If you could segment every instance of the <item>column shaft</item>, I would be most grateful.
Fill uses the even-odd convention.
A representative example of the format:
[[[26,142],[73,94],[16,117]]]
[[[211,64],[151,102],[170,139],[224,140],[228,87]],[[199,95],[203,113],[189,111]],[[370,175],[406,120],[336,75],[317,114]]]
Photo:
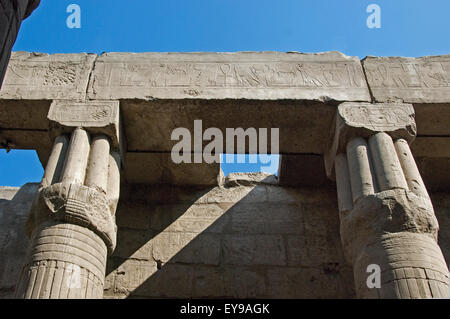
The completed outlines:
[[[391,137],[385,133],[379,133],[372,136],[369,140],[370,149],[373,157],[373,161],[378,182],[381,191],[398,188],[404,189],[408,189],[404,175]]]
[[[347,144],[347,153],[348,165],[350,174],[351,188],[354,203],[360,198],[374,193],[374,184],[371,172],[367,142],[361,138],[354,138]]]
[[[27,258],[27,263],[23,270],[16,294],[18,298],[33,299],[72,299],[101,298],[103,294],[103,289],[105,273],[107,250],[105,245],[98,235],[86,228],[77,225],[51,221],[41,224],[33,233],[31,245]]]
[[[64,164],[68,147],[69,142],[68,138],[64,135],[59,135],[55,140],[50,157],[49,158],[46,167],[41,185],[43,187],[48,186],[57,182],[59,182]]]
[[[89,159],[87,167],[86,179],[85,184],[89,187],[96,187],[100,189],[106,193],[107,189],[108,179],[109,157],[110,155],[110,144],[108,138],[105,136],[98,136],[93,138]]]
[[[338,194],[338,198],[339,210],[341,213],[350,211],[353,207],[352,194],[347,158],[345,154],[338,154],[335,159],[336,181],[337,190]]]
[[[16,297],[29,299],[102,298],[107,255],[114,250],[116,231],[114,215],[120,191],[120,156],[116,151],[111,152],[109,138],[103,135],[94,136],[90,144],[88,132],[77,127],[72,133],[70,144],[65,136],[56,137],[54,144],[37,198],[33,203],[27,225],[31,240],[29,252],[16,291]]]
[[[85,179],[86,169],[87,164],[89,156],[90,146],[88,133],[84,130],[80,128],[76,128],[73,132],[71,137],[70,144],[67,156],[62,175],[62,182],[68,183],[83,184]]]
[[[424,183],[422,179],[409,146],[407,142],[403,139],[398,139],[395,143],[395,148],[397,152],[410,192],[411,191],[418,196],[426,198],[429,196]]]

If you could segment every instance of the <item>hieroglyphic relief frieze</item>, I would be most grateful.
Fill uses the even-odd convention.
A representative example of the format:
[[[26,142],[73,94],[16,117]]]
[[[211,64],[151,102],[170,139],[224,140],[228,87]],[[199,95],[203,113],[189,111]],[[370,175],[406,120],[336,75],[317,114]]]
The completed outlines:
[[[136,87],[147,86],[157,88],[182,87],[240,88],[266,88],[277,87],[281,88],[324,87],[348,87],[361,88],[365,83],[360,79],[354,79],[359,70],[356,65],[344,62],[328,63],[297,63],[293,62],[277,63],[250,63],[133,63],[128,64],[118,63],[107,64],[103,63],[98,65],[98,70],[96,87],[104,87],[114,85]]]
[[[96,55],[92,54],[56,54],[52,55],[22,52],[14,52],[11,58],[0,95],[0,99],[85,99],[89,77],[91,73]]]
[[[102,55],[96,62],[90,88],[90,98],[254,98],[319,99],[326,96],[330,99],[368,100],[369,96],[363,72],[359,60],[336,53],[318,54],[258,53],[204,53],[166,54],[162,53],[130,54],[111,53]]]
[[[343,103],[338,108],[338,113],[340,117],[347,125],[355,127],[364,127],[373,131],[391,131],[399,128],[410,127],[410,131],[415,131],[414,110],[411,104],[378,104],[360,103],[356,104],[352,103]]]
[[[433,102],[438,103],[445,103],[450,101],[450,56],[434,56],[436,57],[412,58],[385,58],[369,57],[363,60],[363,64],[369,86],[374,96],[375,100],[379,102],[392,101],[401,101],[409,103]]]

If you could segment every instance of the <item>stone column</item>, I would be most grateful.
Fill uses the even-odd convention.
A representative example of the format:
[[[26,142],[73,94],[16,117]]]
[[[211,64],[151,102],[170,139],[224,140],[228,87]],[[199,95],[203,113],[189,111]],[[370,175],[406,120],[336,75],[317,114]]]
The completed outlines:
[[[27,231],[31,239],[31,244],[16,292],[18,298],[36,299],[45,298],[57,299],[70,298],[102,298],[107,255],[113,252],[116,242],[115,212],[120,192],[121,141],[119,127],[119,103],[114,101],[88,102],[66,102],[53,102],[49,112],[50,131],[55,140],[38,193],[32,206],[27,225]]]
[[[336,179],[340,217],[340,228],[342,244],[347,259],[353,266],[357,298],[449,298],[449,275],[448,268],[437,242],[438,222],[435,216],[432,204],[413,157],[409,145],[415,138],[416,130],[413,106],[408,104],[388,104],[344,103],[338,106],[333,141],[324,158],[328,176]],[[380,288],[370,288],[367,282],[370,275],[376,273],[376,268],[368,267],[372,265],[379,266],[381,271]]]

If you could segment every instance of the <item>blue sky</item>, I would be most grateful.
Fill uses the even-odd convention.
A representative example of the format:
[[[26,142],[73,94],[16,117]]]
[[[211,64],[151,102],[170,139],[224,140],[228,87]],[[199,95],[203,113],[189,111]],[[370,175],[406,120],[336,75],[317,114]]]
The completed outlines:
[[[450,0],[347,0],[343,1],[329,0],[164,0],[41,0],[41,5],[22,25],[19,36],[13,50],[20,50],[51,53],[91,52],[98,53],[109,51],[135,52],[158,51],[178,51],[182,52],[203,51],[289,51],[316,52],[336,50],[362,58],[368,55],[393,56],[416,56],[450,54]],[[27,182],[39,181],[43,171],[35,152],[13,151],[7,154],[4,150],[0,150],[0,186],[19,186]],[[66,8],[71,4],[78,4],[81,9],[81,29],[69,29],[66,25]],[[365,10],[372,2],[381,8],[381,29],[369,29],[365,23],[369,14]],[[227,165],[224,171],[258,171],[261,165]]]

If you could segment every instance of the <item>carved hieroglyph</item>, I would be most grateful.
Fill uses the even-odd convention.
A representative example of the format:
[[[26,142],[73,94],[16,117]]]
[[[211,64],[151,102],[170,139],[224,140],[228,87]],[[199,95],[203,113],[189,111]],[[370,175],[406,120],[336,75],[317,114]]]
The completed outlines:
[[[382,104],[360,103],[346,102],[339,105],[335,119],[332,142],[325,154],[325,162],[327,174],[329,178],[334,179],[334,161],[337,154],[345,151],[348,141],[354,137],[360,137],[367,138],[378,132],[387,132],[395,138],[402,138],[406,140],[410,143],[415,139],[417,129],[414,117],[414,109],[411,104],[393,103]]]
[[[80,101],[54,100],[51,106],[47,117],[50,122],[50,132],[53,138],[63,134],[70,134],[75,128],[80,127],[86,128],[91,135],[99,135],[103,134],[109,136],[114,149],[117,148],[122,152],[124,145],[124,140],[121,134],[121,121],[119,109],[119,101],[101,100],[78,102]]]
[[[408,103],[448,103],[450,100],[450,55],[437,56],[418,58],[386,57],[368,57],[363,60],[364,68],[369,86],[374,97],[377,102],[402,101]]]
[[[17,291],[17,297],[25,298],[102,298],[107,254],[113,252],[116,244],[116,232],[115,215],[120,189],[120,172],[121,160],[119,152],[119,104],[114,101],[97,104],[65,101],[53,103],[48,116],[52,124],[51,129],[54,135],[58,131],[39,191],[34,201],[27,224],[27,230],[31,240],[31,246]],[[60,118],[63,112],[67,112],[67,118]],[[71,131],[69,136],[66,131]]]
[[[353,266],[357,297],[364,298],[448,298],[449,286],[449,276],[448,269],[441,251],[437,243],[438,223],[434,213],[433,207],[409,147],[408,141],[412,141],[415,133],[414,113],[410,105],[394,104],[377,105],[344,103],[339,108],[336,118],[336,128],[331,150],[325,157],[329,175],[335,172],[337,187],[341,226],[341,237],[346,258]],[[381,270],[381,288],[371,288],[367,283],[369,265],[378,265]]]
[[[140,54],[118,53],[106,53],[99,57],[96,62],[89,91],[89,98],[94,99],[136,98],[141,99],[179,99],[190,98],[223,99],[230,98],[269,99],[293,99],[370,101],[369,94],[360,62],[357,58],[349,57],[337,52],[313,54],[264,52],[257,53],[245,52],[241,53],[144,53]]]
[[[57,99],[85,99],[90,76],[96,56],[95,54],[55,54],[51,55],[39,53],[15,52],[11,57],[0,94],[0,99],[32,100]]]

